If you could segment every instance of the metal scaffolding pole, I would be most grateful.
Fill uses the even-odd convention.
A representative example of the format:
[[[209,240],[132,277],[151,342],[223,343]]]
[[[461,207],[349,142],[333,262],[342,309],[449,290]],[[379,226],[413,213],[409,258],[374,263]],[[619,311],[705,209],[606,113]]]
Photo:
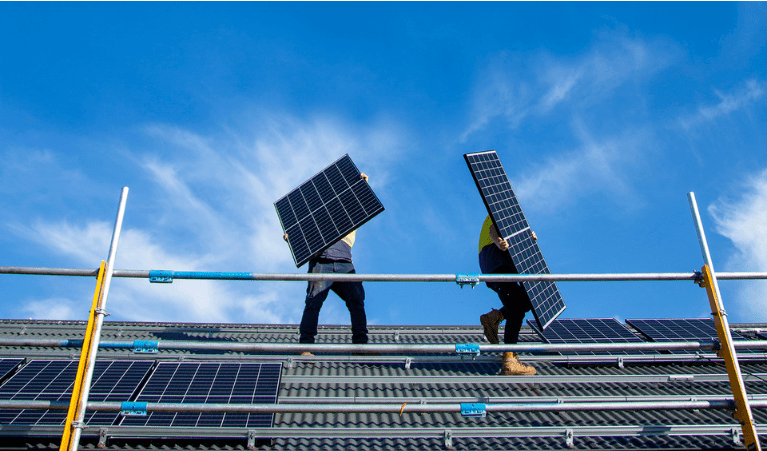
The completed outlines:
[[[694,193],[690,192],[688,196],[704,261],[702,271],[703,279],[700,283],[707,291],[714,321],[721,346],[719,354],[724,360],[733,394],[736,408],[733,416],[741,423],[746,449],[759,451],[761,449],[746,391],[728,323],[726,312],[723,305],[721,295],[713,265]]]
[[[407,354],[440,353],[477,356],[484,352],[510,352],[543,353],[592,351],[597,352],[701,350],[716,350],[720,345],[714,341],[706,342],[689,341],[677,342],[598,343],[551,344],[534,342],[511,344],[479,344],[467,343],[445,344],[341,344],[261,343],[231,343],[169,340],[165,341],[157,341],[135,340],[136,341],[108,341],[97,343],[100,348],[121,349],[131,349],[138,353],[154,353],[159,350],[212,350],[250,353],[281,352],[289,354],[296,354],[309,349],[316,352],[337,353],[373,352],[391,354]],[[21,338],[0,338],[0,346],[57,347],[81,347],[84,340],[68,340]],[[752,340],[732,343],[735,347],[751,349],[767,349],[767,340]]]
[[[560,282],[619,281],[696,281],[702,277],[700,272],[666,273],[624,273],[582,274],[461,274],[346,274],[326,273],[320,274],[298,273],[266,273],[142,270],[123,270],[115,269],[111,277],[126,278],[166,278],[160,283],[169,283],[174,279],[197,280],[239,280],[262,281],[344,281],[367,282],[446,282],[470,284],[475,282],[511,282],[554,281]],[[0,274],[95,277],[99,274],[97,269],[0,266]],[[767,272],[717,272],[717,278],[721,280],[754,280],[767,279]],[[468,276],[472,280],[462,282],[459,278]]]
[[[103,285],[103,293],[99,308],[96,309],[96,322],[91,339],[91,349],[89,350],[88,365],[84,376],[80,404],[80,409],[71,425],[72,429],[69,451],[76,451],[78,448],[85,416],[96,359],[96,355],[98,351],[103,320],[110,287],[116,254],[124,216],[128,193],[128,187],[123,187],[121,193],[119,204],[111,241]]]
[[[634,411],[639,410],[680,410],[733,409],[736,403],[732,398],[724,399],[674,401],[584,402],[526,402],[518,397],[519,401],[506,403],[438,403],[430,404],[412,403],[393,404],[389,403],[347,404],[314,403],[308,404],[289,403],[283,404],[157,403],[135,402],[87,402],[87,409],[91,411],[118,411],[127,416],[134,415],[144,415],[150,412],[243,413],[385,413],[393,414],[408,413],[460,413],[466,416],[480,416],[477,414],[512,412]],[[0,400],[0,408],[19,410],[23,409],[36,410],[66,410],[68,403],[60,401],[32,401]],[[751,402],[754,408],[767,408],[767,400],[755,400]]]

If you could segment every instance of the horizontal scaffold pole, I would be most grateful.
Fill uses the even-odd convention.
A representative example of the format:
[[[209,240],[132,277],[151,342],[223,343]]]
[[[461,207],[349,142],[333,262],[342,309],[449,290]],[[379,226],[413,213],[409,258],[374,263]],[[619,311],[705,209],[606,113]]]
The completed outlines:
[[[468,274],[345,274],[329,273],[325,274],[225,272],[145,270],[123,270],[115,269],[112,277],[129,278],[150,278],[155,276],[173,279],[202,280],[242,280],[265,281],[338,281],[378,282],[455,282],[459,276],[464,276]],[[469,274],[479,282],[584,281],[661,281],[700,280],[701,274],[697,271],[681,273],[619,273],[597,274],[509,274],[505,275],[493,274]],[[97,276],[98,269],[57,268],[0,266],[0,274],[71,276]],[[767,279],[767,272],[717,272],[718,280],[748,280]]]
[[[339,353],[427,353],[478,354],[482,352],[517,352],[536,353],[588,351],[605,352],[669,350],[714,350],[719,346],[715,341],[705,342],[691,341],[669,342],[615,343],[588,343],[566,344],[527,343],[509,344],[330,344],[272,343],[231,343],[169,340],[165,341],[153,341],[137,340],[135,341],[104,341],[99,343],[100,348],[134,349],[138,352],[150,350],[213,350],[257,353],[262,352],[282,352],[296,354],[308,350],[316,352]],[[0,338],[0,346],[17,347],[21,346],[36,347],[82,347],[82,339]],[[736,347],[754,349],[767,349],[767,340],[744,340],[733,343]]]
[[[147,412],[205,412],[228,413],[390,413],[394,414],[407,413],[460,413],[466,408],[466,404],[455,403],[451,404],[433,404],[405,403],[401,405],[391,404],[250,404],[154,403],[90,402],[86,405],[88,411],[123,411],[128,403],[135,409],[137,404],[141,404],[141,409]],[[719,400],[672,401],[662,402],[572,402],[534,403],[524,402],[489,404],[474,403],[470,405],[488,413],[497,412],[537,412],[665,410],[734,409],[734,399]],[[30,401],[0,400],[0,409],[65,410],[69,403],[58,401]],[[767,408],[767,401],[750,401],[751,408]]]

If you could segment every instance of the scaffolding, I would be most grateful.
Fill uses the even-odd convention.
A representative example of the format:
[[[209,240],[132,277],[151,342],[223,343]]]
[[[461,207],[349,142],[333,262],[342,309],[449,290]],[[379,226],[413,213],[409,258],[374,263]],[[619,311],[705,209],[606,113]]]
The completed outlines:
[[[755,424],[751,409],[767,409],[767,395],[748,395],[743,380],[767,379],[767,373],[742,375],[738,359],[767,360],[767,340],[733,341],[718,287],[718,280],[748,280],[767,279],[767,272],[715,273],[694,195],[689,192],[688,197],[704,261],[702,270],[684,273],[487,275],[477,274],[292,274],[158,270],[118,270],[113,267],[129,190],[122,190],[107,260],[97,269],[0,266],[0,274],[96,277],[98,282],[84,339],[0,338],[0,347],[81,348],[81,354],[71,402],[0,400],[0,409],[68,410],[60,450],[77,451],[83,431],[98,432],[103,445],[108,434],[149,437],[163,434],[150,428],[121,427],[97,428],[84,423],[85,411],[118,411],[125,415],[159,412],[296,413],[380,413],[393,414],[457,413],[469,417],[501,412],[548,412],[694,410],[721,409],[732,411],[740,424],[740,431],[729,425],[667,425],[655,432],[665,435],[729,435],[735,444],[743,443],[749,450],[761,450],[758,435],[767,433],[767,426]],[[718,335],[715,341],[572,344],[519,343],[498,345],[465,343],[445,344],[313,344],[311,349],[330,355],[307,356],[294,355],[308,348],[306,344],[276,343],[224,343],[170,340],[101,341],[101,331],[112,277],[149,279],[150,283],[171,283],[176,280],[329,281],[386,282],[447,282],[472,287],[481,282],[580,281],[692,281],[706,288]],[[424,353],[430,361],[440,361],[438,355],[448,354],[477,361],[483,353],[506,352],[530,352],[540,359],[577,364],[614,361],[622,369],[626,363],[650,362],[697,361],[702,358],[701,352],[714,353],[727,369],[726,374],[614,375],[579,379],[572,376],[544,375],[515,377],[514,382],[544,384],[579,383],[684,383],[728,382],[733,396],[684,397],[616,396],[525,397],[524,403],[517,398],[466,397],[446,399],[401,398],[369,399],[286,397],[277,404],[226,404],[90,402],[88,398],[98,350],[108,348],[151,354],[165,350],[225,351],[259,355],[261,359],[281,360],[290,368],[297,362],[338,361],[404,362],[406,369]],[[598,430],[588,427],[555,428],[538,427],[516,428],[404,428],[393,430],[350,428],[327,430],[316,428],[249,428],[247,437],[250,448],[258,438],[289,437],[438,437],[450,448],[454,437],[564,436],[567,446],[573,447],[574,437],[592,435],[651,435],[654,427],[603,426]],[[391,377],[313,376],[289,376],[290,382],[298,384],[353,384],[495,383],[498,376],[444,376],[437,380],[424,376]],[[662,351],[697,351],[696,355],[554,355],[559,352]],[[765,350],[761,353],[738,356],[735,348]],[[194,434],[220,435],[221,431],[197,428]],[[348,353],[374,353],[380,356],[333,356]],[[3,432],[13,431],[14,427],[4,427]],[[291,354],[287,358],[273,353]]]

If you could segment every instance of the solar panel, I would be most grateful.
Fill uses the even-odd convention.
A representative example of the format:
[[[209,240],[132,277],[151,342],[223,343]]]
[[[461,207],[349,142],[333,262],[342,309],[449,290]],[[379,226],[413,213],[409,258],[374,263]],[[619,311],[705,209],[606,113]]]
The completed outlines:
[[[0,389],[0,399],[12,400],[70,401],[79,361],[67,360],[33,360],[18,371]],[[152,361],[97,361],[94,370],[89,401],[128,401],[153,365]],[[0,413],[0,425],[63,425],[67,414],[66,410],[12,410],[2,409]],[[93,425],[111,425],[117,417],[117,412],[86,412],[85,423]]]
[[[0,381],[4,380],[19,364],[23,362],[23,359],[0,359]]]
[[[276,403],[282,363],[183,363],[161,362],[157,367],[136,399],[137,402],[163,403],[212,403],[239,404]],[[150,412],[145,416],[125,416],[120,425],[137,426],[198,427],[272,427],[274,414],[254,413],[222,413]]]
[[[288,234],[288,242],[295,264],[299,267],[384,210],[383,206],[366,181],[362,179],[360,172],[347,154],[274,203],[279,218],[284,232]]]
[[[532,239],[531,230],[502,165],[495,151],[486,152],[470,153],[464,155],[465,159],[487,209],[499,233],[508,243],[510,247],[509,251],[519,274],[551,274],[536,241]],[[524,282],[524,286],[532,302],[534,315],[540,329],[545,329],[566,307],[555,282],[549,281],[540,281],[536,282]]]
[[[528,323],[546,342],[554,344],[599,343],[642,343],[642,340],[613,318],[604,319],[557,319],[551,322],[545,330],[541,331],[536,324],[528,319]],[[606,355],[646,354],[646,351],[603,351],[599,352],[579,351],[568,354],[585,355]],[[656,354],[655,350],[648,353]]]
[[[705,341],[718,340],[718,336],[713,319],[708,319],[700,318],[698,319],[630,319],[625,322],[632,326],[653,341]],[[746,338],[736,332],[731,331],[732,340],[746,340]],[[673,353],[695,353],[695,350],[682,350],[680,351],[670,351]],[[737,352],[749,352],[754,350],[741,350]]]

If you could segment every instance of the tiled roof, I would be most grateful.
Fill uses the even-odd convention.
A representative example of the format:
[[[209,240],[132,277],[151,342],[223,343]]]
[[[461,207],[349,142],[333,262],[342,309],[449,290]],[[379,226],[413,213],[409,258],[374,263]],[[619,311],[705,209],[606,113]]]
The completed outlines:
[[[436,404],[468,402],[557,404],[578,401],[684,401],[732,397],[725,367],[713,354],[682,356],[666,362],[625,363],[621,369],[616,359],[579,365],[568,364],[563,357],[552,355],[522,355],[522,360],[537,367],[538,375],[529,377],[498,377],[499,354],[484,354],[475,360],[454,355],[413,355],[409,365],[405,355],[363,356],[319,354],[313,362],[282,353],[256,354],[222,351],[161,350],[151,355],[133,354],[130,349],[101,349],[100,358],[121,359],[244,361],[284,362],[278,404]],[[300,449],[354,450],[401,449],[445,449],[449,445],[458,450],[559,449],[572,445],[576,449],[729,449],[735,446],[741,428],[726,410],[703,409],[699,410],[648,410],[548,412],[488,412],[485,418],[463,416],[459,413],[277,413],[272,431],[253,431],[256,447],[275,450]],[[208,341],[242,343],[297,343],[297,325],[201,324],[105,322],[101,341],[158,340]],[[247,449],[249,430],[219,430],[146,428],[138,437],[125,427],[105,427],[105,449]],[[479,343],[483,341],[481,326],[369,326],[371,343],[428,344]],[[85,322],[4,320],[0,322],[0,338],[82,339]],[[0,424],[0,449],[58,449],[57,427],[10,428]],[[749,395],[767,399],[767,361],[759,358],[740,361]],[[79,348],[38,348],[18,346],[0,348],[0,357],[79,359]],[[321,326],[317,343],[351,343],[348,326]],[[83,449],[98,449],[99,429],[84,430]],[[767,433],[767,409],[752,409],[760,432]],[[767,330],[767,324],[732,325],[750,331]],[[539,341],[532,330],[524,326],[521,341]]]

